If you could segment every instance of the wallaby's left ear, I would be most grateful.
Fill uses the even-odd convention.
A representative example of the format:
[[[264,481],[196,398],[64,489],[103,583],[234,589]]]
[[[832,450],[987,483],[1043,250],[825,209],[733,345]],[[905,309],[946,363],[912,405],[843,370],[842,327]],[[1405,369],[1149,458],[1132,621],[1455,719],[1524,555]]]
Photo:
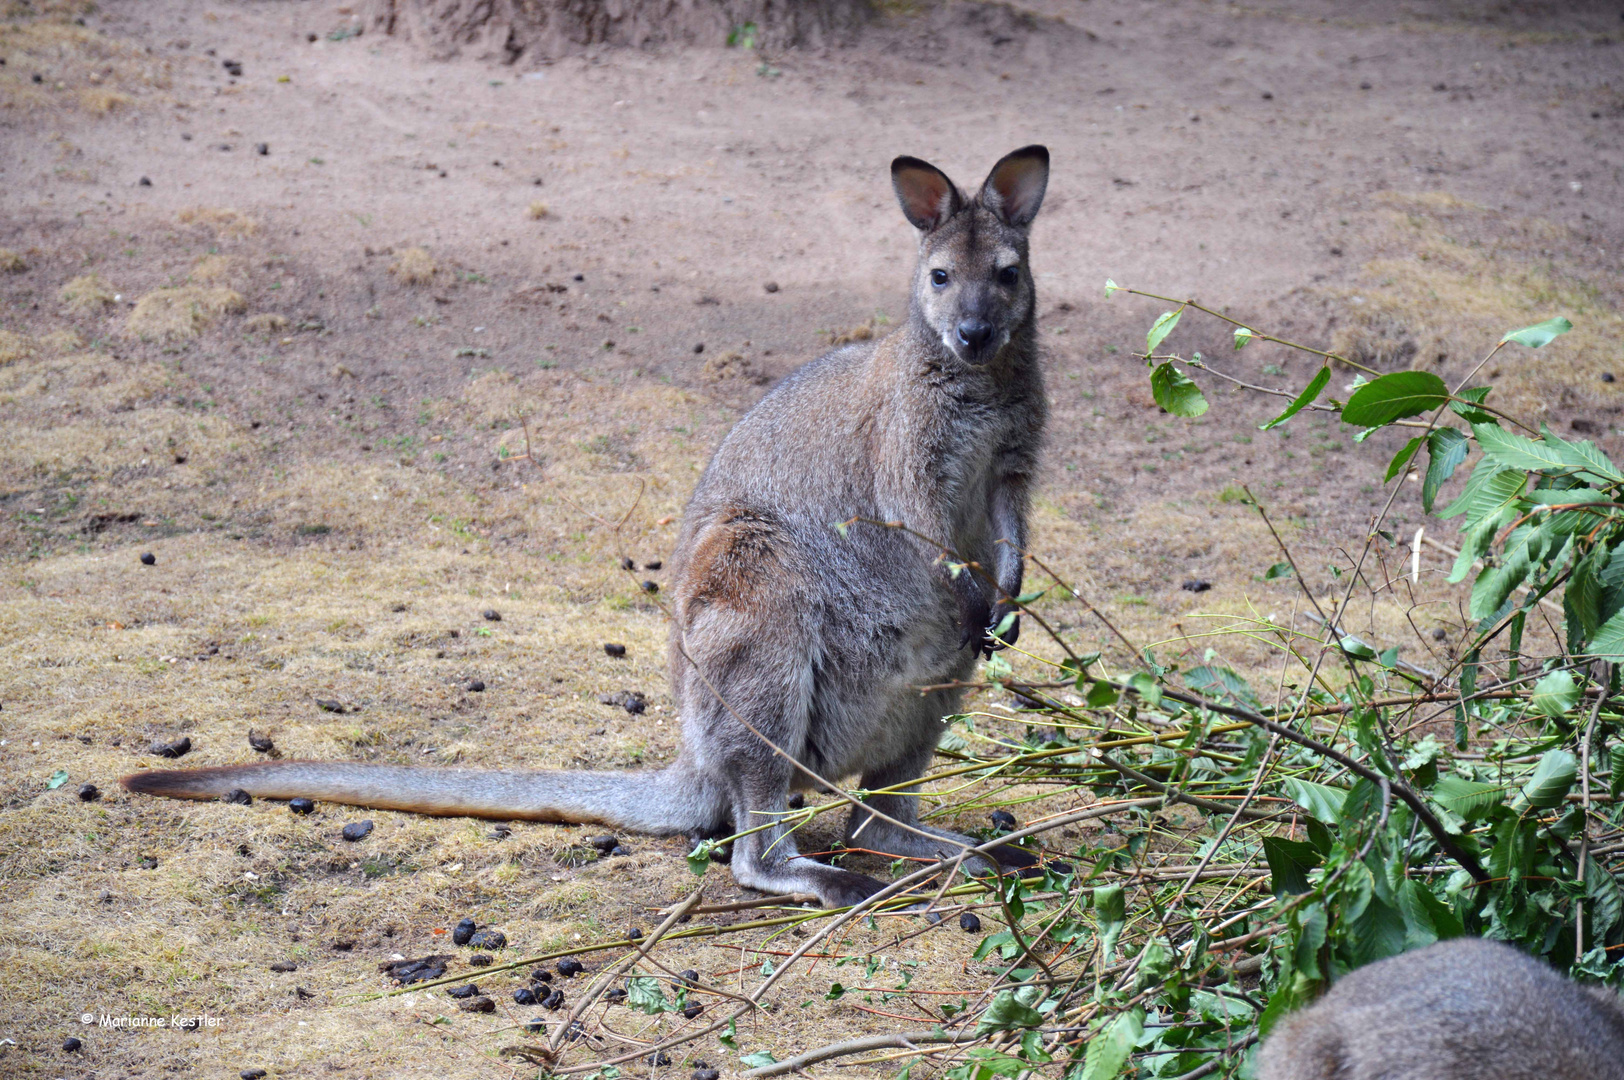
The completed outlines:
[[[1008,225],[1019,227],[1029,225],[1039,211],[1045,193],[1049,170],[1049,152],[1043,145],[1032,145],[1014,151],[1003,158],[994,166],[983,186],[979,201]]]

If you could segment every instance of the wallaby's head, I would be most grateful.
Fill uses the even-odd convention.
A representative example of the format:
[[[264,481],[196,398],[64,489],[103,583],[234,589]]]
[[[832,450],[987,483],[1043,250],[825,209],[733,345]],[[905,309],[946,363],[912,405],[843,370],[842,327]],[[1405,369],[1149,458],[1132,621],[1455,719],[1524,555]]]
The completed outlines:
[[[920,232],[920,256],[913,287],[913,318],[922,319],[952,357],[977,367],[991,362],[1032,314],[1035,294],[1028,262],[1028,230],[1044,198],[1050,159],[1046,147],[1033,145],[1012,152],[997,163],[974,198],[966,198],[941,170],[915,157],[896,157],[891,166],[893,185],[906,217]]]

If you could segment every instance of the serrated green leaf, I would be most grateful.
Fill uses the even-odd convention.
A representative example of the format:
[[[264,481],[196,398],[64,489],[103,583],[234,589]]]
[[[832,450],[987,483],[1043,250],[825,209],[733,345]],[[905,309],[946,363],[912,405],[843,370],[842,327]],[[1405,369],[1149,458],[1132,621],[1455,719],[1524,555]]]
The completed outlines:
[[[676,1008],[665,996],[659,980],[650,976],[633,976],[626,979],[627,999],[626,1003],[630,1007],[651,1015],[672,1011]]]
[[[1424,512],[1431,514],[1437,493],[1466,458],[1470,449],[1470,440],[1464,433],[1453,427],[1445,427],[1434,431],[1427,436],[1428,464],[1422,487],[1422,503]]]
[[[1199,417],[1205,413],[1209,406],[1199,386],[1176,369],[1171,361],[1165,361],[1157,366],[1151,373],[1151,385],[1154,399],[1159,406],[1171,414],[1187,418]]]
[[[1501,344],[1508,343],[1517,343],[1532,348],[1539,348],[1572,329],[1572,324],[1568,319],[1559,316],[1531,326],[1507,333],[1501,340]]]
[[[1329,382],[1331,375],[1330,367],[1326,364],[1316,375],[1305,388],[1290,404],[1283,413],[1259,427],[1259,430],[1269,430],[1284,423],[1317,399]]]
[[[1165,312],[1156,319],[1147,335],[1147,341],[1146,354],[1152,354],[1165,338],[1176,326],[1182,314],[1182,308],[1176,311]]]
[[[1624,743],[1613,743],[1609,748],[1609,791],[1612,798],[1616,801],[1624,790]]]
[[[1493,388],[1485,386],[1465,389],[1457,392],[1450,403],[1450,409],[1465,419],[1471,424],[1495,422],[1494,416],[1481,408],[1475,407],[1483,403]]]
[[[1122,886],[1117,885],[1095,887],[1092,892],[1092,905],[1099,920],[1106,923],[1121,922],[1125,919],[1125,895]]]
[[[1082,1069],[1076,1074],[1077,1080],[1112,1080],[1120,1074],[1134,1048],[1143,1036],[1143,1012],[1136,1007],[1117,1016],[1104,1030],[1089,1041]]]
[[[1484,460],[1475,466],[1464,489],[1450,505],[1437,513],[1438,518],[1446,519],[1463,514],[1467,516],[1463,526],[1468,528],[1485,518],[1488,514],[1516,500],[1526,483],[1526,477],[1521,470],[1503,468]]]
[[[1191,669],[1185,675],[1185,684],[1190,690],[1221,700],[1225,697],[1248,703],[1256,703],[1256,693],[1244,679],[1229,667],[1201,665]]]
[[[1402,371],[1383,375],[1360,387],[1351,395],[1341,414],[1342,421],[1359,427],[1380,427],[1398,420],[1442,407],[1449,399],[1447,387],[1435,373],[1416,371]]]
[[[1586,654],[1616,662],[1624,659],[1624,609],[1620,609],[1602,623],[1591,636],[1586,648]]]
[[[1160,707],[1163,697],[1162,690],[1159,684],[1151,674],[1141,672],[1133,674],[1128,680],[1128,685],[1133,689],[1149,708],[1155,709]]]
[[[1477,820],[1487,816],[1504,801],[1505,789],[1497,785],[1468,780],[1454,775],[1441,776],[1429,794],[1439,805],[1465,821]]]
[[[1271,874],[1271,886],[1275,896],[1282,899],[1311,891],[1312,887],[1307,874],[1322,863],[1322,856],[1310,843],[1274,836],[1265,836],[1262,841],[1265,855]]]
[[[1293,570],[1290,562],[1278,562],[1271,565],[1263,574],[1263,580],[1274,580],[1284,578],[1289,578],[1293,576]]]
[[[1493,424],[1473,424],[1473,431],[1487,459],[1502,467],[1530,471],[1576,475],[1603,483],[1624,481],[1624,476],[1591,442],[1570,443],[1546,431],[1543,440],[1537,441],[1505,430]]]
[[[1480,572],[1474,584],[1469,605],[1469,612],[1475,620],[1488,618],[1496,613],[1515,589],[1528,577],[1535,565],[1535,555],[1543,545],[1544,536],[1541,526],[1525,524],[1514,529],[1506,541],[1497,559]]]
[[[1042,1026],[1044,1019],[1043,1015],[1017,999],[1014,991],[1004,990],[999,992],[979,1018],[975,1029],[978,1036],[998,1031]]]
[[[1543,715],[1554,718],[1566,715],[1579,700],[1581,690],[1570,671],[1558,670],[1549,673],[1536,682],[1530,704],[1535,711]]]
[[[1233,337],[1235,350],[1239,350],[1245,347],[1253,338],[1253,331],[1245,327],[1237,327],[1234,331]]]
[[[1340,823],[1347,794],[1346,790],[1288,776],[1283,782],[1287,794],[1313,817],[1325,825],[1336,825]]]
[[[1451,908],[1437,897],[1425,886],[1412,879],[1406,879],[1397,890],[1398,909],[1405,923],[1405,948],[1411,949],[1424,947],[1442,939],[1458,937],[1464,935],[1464,925]]]
[[[1119,693],[1113,686],[1102,680],[1093,683],[1085,696],[1085,701],[1090,708],[1104,708],[1115,704],[1119,698]]]
[[[47,781],[47,789],[54,790],[59,788],[65,784],[70,777],[67,771],[59,769],[53,773]]]
[[[1520,792],[1520,796],[1530,807],[1542,809],[1552,808],[1561,804],[1577,779],[1578,767],[1577,757],[1568,751],[1553,748],[1542,756],[1533,773]]]
[[[1425,436],[1417,436],[1412,438],[1398,451],[1390,462],[1384,478],[1384,483],[1389,482],[1402,472],[1425,440]]]
[[[762,1050],[740,1057],[741,1064],[749,1068],[759,1068],[776,1063],[777,1059],[768,1051]]]

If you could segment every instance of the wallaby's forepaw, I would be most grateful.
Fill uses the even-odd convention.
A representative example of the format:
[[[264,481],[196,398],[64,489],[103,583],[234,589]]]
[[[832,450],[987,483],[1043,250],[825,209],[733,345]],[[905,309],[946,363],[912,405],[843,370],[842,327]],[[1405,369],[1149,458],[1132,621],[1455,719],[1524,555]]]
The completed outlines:
[[[1013,604],[1006,601],[1002,601],[991,609],[986,629],[983,633],[981,644],[981,650],[984,657],[1016,643],[1020,632],[1020,609]],[[1010,615],[1014,616],[1009,626],[1002,635],[996,634],[1004,619]]]
[[[956,590],[961,622],[960,650],[973,645],[979,650],[986,651],[990,623],[993,617],[993,610],[979,586],[972,581],[966,581],[969,571],[963,571],[960,578],[961,583]]]

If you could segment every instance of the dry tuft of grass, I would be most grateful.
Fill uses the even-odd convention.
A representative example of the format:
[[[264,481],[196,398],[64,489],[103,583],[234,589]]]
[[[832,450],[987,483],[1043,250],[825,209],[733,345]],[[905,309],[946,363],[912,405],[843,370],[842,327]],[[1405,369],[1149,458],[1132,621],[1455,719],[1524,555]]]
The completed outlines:
[[[8,365],[33,355],[34,351],[34,344],[25,336],[17,333],[0,330],[0,365]]]
[[[78,111],[101,116],[134,104],[139,97],[171,87],[172,63],[152,57],[131,43],[118,40],[72,21],[81,11],[66,9],[63,4],[13,4],[5,13],[10,22],[0,25],[0,53],[9,59],[0,69],[0,113],[56,113]],[[35,73],[43,76],[39,82],[32,81]],[[93,5],[71,5],[76,9]]]
[[[175,341],[193,338],[224,314],[242,312],[247,306],[241,294],[224,287],[185,286],[155,290],[138,300],[126,323],[125,332],[126,337],[156,341]]]
[[[1363,266],[1369,282],[1328,297],[1346,320],[1333,336],[1332,350],[1380,369],[1409,368],[1436,371],[1448,380],[1465,375],[1505,332],[1561,314],[1571,319],[1574,329],[1537,353],[1513,346],[1503,350],[1477,377],[1495,388],[1493,401],[1528,423],[1561,418],[1579,431],[1602,431],[1624,401],[1624,381],[1608,383],[1603,376],[1624,377],[1624,312],[1606,299],[1624,292],[1624,281],[1591,267],[1568,266],[1550,257],[1551,250],[1576,251],[1585,247],[1567,227],[1539,219],[1520,219],[1440,193],[1409,195],[1389,193],[1381,197],[1388,231],[1382,255]]]
[[[66,306],[69,313],[79,315],[99,313],[102,308],[115,302],[115,293],[102,282],[98,275],[93,272],[75,277],[61,287],[58,297]]]
[[[17,273],[26,271],[28,266],[23,256],[18,252],[5,248],[0,248],[0,272]]]
[[[752,385],[764,385],[768,380],[768,376],[757,369],[752,361],[739,352],[730,351],[712,355],[705,360],[702,367],[702,374],[705,379],[712,382],[740,382]]]
[[[420,247],[412,247],[402,251],[388,270],[405,285],[421,285],[430,283],[437,270],[434,260],[426,250]]]
[[[871,319],[869,321],[844,331],[834,333],[831,337],[831,346],[840,346],[857,342],[870,340],[876,336],[877,332],[875,321]]]
[[[536,201],[529,204],[527,212],[530,219],[537,220],[547,217],[549,212],[547,204],[540,201]]]
[[[37,339],[40,347],[54,354],[60,355],[78,351],[84,347],[84,340],[78,332],[70,328],[65,328],[48,332]]]
[[[258,222],[234,209],[214,207],[189,207],[178,212],[177,219],[181,224],[206,226],[212,228],[219,239],[233,239],[249,237],[257,234],[259,230]]]
[[[239,283],[245,276],[240,263],[232,257],[209,253],[198,258],[188,274],[189,280],[193,283],[203,285],[229,285]]]
[[[244,325],[245,330],[252,333],[269,333],[276,332],[286,329],[289,324],[288,319],[280,314],[267,312],[254,314],[246,319]]]

